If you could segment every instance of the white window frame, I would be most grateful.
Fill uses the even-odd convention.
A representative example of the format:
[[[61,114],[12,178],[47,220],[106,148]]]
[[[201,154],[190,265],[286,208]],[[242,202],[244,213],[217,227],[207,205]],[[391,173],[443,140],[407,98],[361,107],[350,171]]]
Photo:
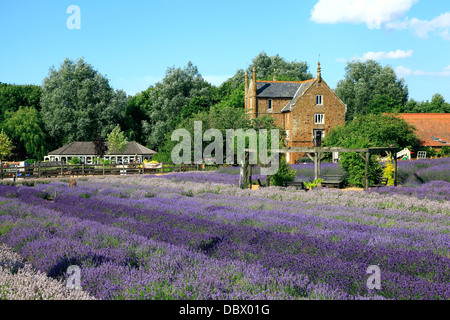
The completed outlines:
[[[323,105],[323,95],[316,95],[316,105]]]
[[[268,99],[268,111],[272,111],[273,109],[273,100],[272,99]]]
[[[320,113],[316,113],[318,114],[314,114],[314,124],[324,124],[325,122],[324,118],[324,114]]]
[[[290,139],[290,130],[286,130],[286,140],[289,141]]]

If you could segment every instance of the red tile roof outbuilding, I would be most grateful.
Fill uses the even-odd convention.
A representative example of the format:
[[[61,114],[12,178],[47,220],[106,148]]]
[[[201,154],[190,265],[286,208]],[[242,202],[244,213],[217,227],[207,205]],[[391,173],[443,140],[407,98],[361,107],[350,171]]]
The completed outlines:
[[[416,133],[420,141],[422,146],[435,147],[450,146],[450,113],[403,113],[398,116],[403,119],[416,128]]]

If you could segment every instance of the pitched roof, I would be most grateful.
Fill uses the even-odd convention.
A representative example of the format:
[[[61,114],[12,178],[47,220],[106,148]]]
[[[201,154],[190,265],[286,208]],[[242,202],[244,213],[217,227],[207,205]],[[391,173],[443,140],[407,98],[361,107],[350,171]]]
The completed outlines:
[[[258,80],[256,81],[257,87],[257,97],[270,98],[293,98],[296,94],[300,87],[301,88],[309,85],[316,79],[311,79],[304,81],[264,81]]]
[[[292,108],[298,100],[303,94],[311,85],[315,81],[307,81],[309,82],[302,83],[295,94],[292,99],[281,111],[282,113],[284,112],[288,112],[292,110]]]
[[[403,113],[398,116],[416,127],[416,133],[420,141],[423,146],[435,147],[450,146],[450,114],[446,113]]]
[[[93,142],[73,142],[50,152],[48,155],[95,155],[95,146]],[[126,146],[122,152],[114,154],[121,155],[151,155],[157,153],[149,148],[147,148],[136,142],[132,141],[133,142],[128,142]],[[107,147],[109,142],[106,142]]]

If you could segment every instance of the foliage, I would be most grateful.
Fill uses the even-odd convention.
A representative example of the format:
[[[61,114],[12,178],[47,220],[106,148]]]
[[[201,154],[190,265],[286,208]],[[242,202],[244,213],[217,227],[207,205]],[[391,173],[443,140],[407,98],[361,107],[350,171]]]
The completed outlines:
[[[69,159],[68,163],[72,165],[74,165],[81,164],[81,160],[77,157],[73,157]]]
[[[0,122],[3,121],[5,115],[7,111],[11,112],[15,112],[21,107],[31,107],[37,110],[40,110],[40,100],[42,93],[42,87],[35,85],[22,85],[6,84],[0,82]]]
[[[274,175],[270,176],[270,184],[273,186],[282,186],[284,181],[288,181],[289,182],[294,181],[294,179],[297,173],[297,171],[292,169],[290,165],[286,162],[285,155],[281,156],[280,161],[278,172]]]
[[[58,146],[75,141],[91,141],[98,135],[105,137],[123,117],[123,111],[127,103],[127,95],[122,91],[115,91],[110,87],[108,79],[95,70],[81,58],[75,62],[66,58],[57,71],[53,66],[43,82],[43,92],[41,100],[42,110],[42,116],[45,126],[49,133],[54,139],[53,143]]]
[[[95,155],[100,158],[103,158],[104,156],[107,152],[108,151],[108,147],[104,138],[100,136],[96,136],[93,142],[94,143]]]
[[[7,111],[5,115],[5,119],[3,123],[3,127],[10,137],[12,137],[16,143],[15,157],[22,159],[29,157],[38,159],[42,159],[46,154],[46,147],[47,137],[46,133],[42,130],[43,124],[40,114],[34,107],[21,107],[16,111]]]
[[[251,64],[248,69],[249,73],[249,77],[252,77],[253,67],[256,67],[257,76],[258,80],[272,80],[275,73],[277,80],[290,81],[300,81],[307,80],[314,77],[308,71],[308,64],[305,62],[299,62],[295,61],[289,62],[283,58],[278,55],[272,56],[269,57],[265,52],[260,52],[253,60]]]
[[[11,141],[10,139],[2,129],[0,133],[0,161],[5,158],[11,155],[13,146]]]
[[[121,130],[119,125],[116,125],[116,126],[107,137],[108,145],[108,154],[115,154],[119,153],[123,151],[127,144],[127,141],[124,134]]]
[[[393,69],[388,66],[382,67],[377,61],[369,60],[364,62],[358,61],[349,62],[345,68],[346,72],[344,79],[338,82],[335,92],[344,103],[347,104],[347,111],[346,116],[347,120],[351,120],[356,115],[364,114],[373,112],[370,108],[376,105],[380,102],[378,96],[390,97],[393,101],[388,101],[388,106],[391,105],[395,106],[400,105],[402,106],[406,104],[408,96],[408,88],[403,79],[398,79]],[[379,112],[377,107],[375,112]]]
[[[406,113],[450,113],[450,103],[446,102],[444,98],[441,94],[437,93],[433,96],[431,101],[418,102],[411,98],[406,104],[399,112]]]
[[[450,156],[450,147],[446,146],[443,146],[439,152],[438,153],[440,157],[445,157]]]
[[[211,85],[203,79],[198,70],[190,61],[184,69],[178,68],[169,68],[163,80],[159,82],[153,87],[148,88],[145,94],[146,98],[143,102],[146,115],[148,120],[142,121],[142,128],[146,143],[150,148],[158,150],[163,143],[166,135],[174,129],[181,119],[179,114],[183,111],[183,116],[188,116],[190,112],[204,108],[206,101],[200,97],[208,97],[210,93]],[[190,105],[191,101],[194,97],[199,98]]]
[[[323,179],[317,179],[311,182],[306,182],[304,181],[303,183],[307,189],[311,189],[316,188],[323,182]]]
[[[358,116],[344,126],[337,127],[332,129],[323,140],[324,146],[330,146],[345,147],[349,148],[353,145],[362,143],[361,147],[388,147],[391,145],[401,149],[406,148],[413,149],[418,146],[418,140],[415,132],[415,128],[404,120],[394,115],[390,115],[382,114],[378,115],[372,114]]]
[[[413,149],[418,146],[418,141],[414,131],[414,127],[410,125],[405,121],[393,115],[388,115],[382,114],[380,115],[370,114],[358,116],[347,124],[343,126],[332,129],[329,134],[325,137],[323,142],[324,146],[334,146],[348,148],[387,147],[393,146],[401,149],[406,148]],[[348,174],[348,182],[353,185],[360,186],[364,186],[365,162],[357,153],[341,153],[341,164]],[[369,162],[369,183],[371,184],[378,180],[382,173],[382,168],[376,160],[375,155],[371,155]]]
[[[351,185],[359,187],[365,187],[365,161],[356,153],[341,153],[341,165],[343,169],[347,172],[347,182]],[[375,155],[371,155],[369,159],[369,170],[368,175],[369,185],[374,184],[379,178],[383,174],[383,169],[379,162],[378,163],[377,158]],[[361,146],[355,145],[351,148],[361,148]]]
[[[388,160],[390,161],[387,161],[383,169],[383,174],[381,175],[385,178],[388,178],[387,186],[393,186],[395,181],[394,182],[394,178],[395,168],[393,163],[392,160]]]

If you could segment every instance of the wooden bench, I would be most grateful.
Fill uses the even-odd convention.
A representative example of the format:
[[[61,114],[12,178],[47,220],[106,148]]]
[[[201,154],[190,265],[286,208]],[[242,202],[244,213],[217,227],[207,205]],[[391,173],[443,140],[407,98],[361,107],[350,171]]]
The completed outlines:
[[[378,181],[374,182],[376,183],[370,186],[371,187],[383,187],[387,186],[388,180],[388,178],[382,177],[378,179]]]
[[[321,177],[322,181],[322,186],[326,186],[342,188],[344,183],[344,176],[342,175],[326,175]]]
[[[283,183],[283,187],[294,187],[298,190],[303,190],[307,191],[307,189],[304,184],[303,181],[284,181]]]

